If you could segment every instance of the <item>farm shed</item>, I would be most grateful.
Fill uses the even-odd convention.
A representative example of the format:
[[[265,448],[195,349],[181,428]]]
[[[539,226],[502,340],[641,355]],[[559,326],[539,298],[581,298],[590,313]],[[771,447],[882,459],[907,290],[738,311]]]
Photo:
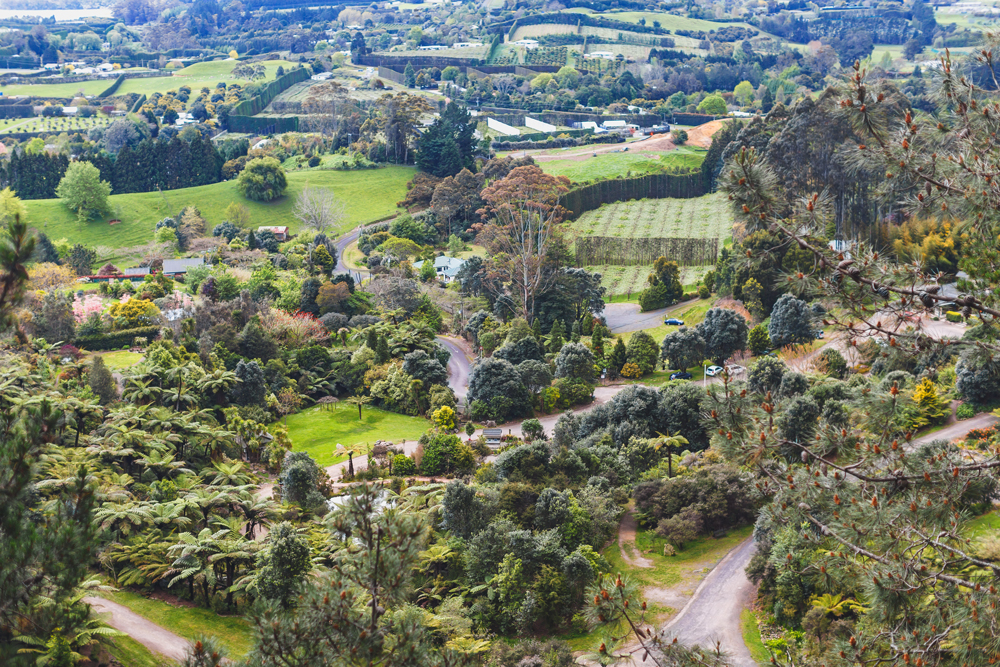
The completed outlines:
[[[198,258],[191,258],[167,260],[163,260],[163,274],[169,276],[184,274],[191,268],[204,265],[204,258]]]

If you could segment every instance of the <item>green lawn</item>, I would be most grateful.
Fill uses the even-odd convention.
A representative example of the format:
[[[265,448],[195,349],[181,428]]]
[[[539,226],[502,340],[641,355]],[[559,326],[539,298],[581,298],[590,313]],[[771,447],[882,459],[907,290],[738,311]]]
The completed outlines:
[[[358,444],[362,449],[378,440],[387,440],[397,444],[403,440],[416,440],[432,426],[427,420],[384,411],[375,408],[363,407],[363,419],[359,421],[356,406],[342,402],[334,409],[326,410],[314,407],[288,417],[289,436],[295,451],[306,451],[323,467],[344,461],[348,457],[335,455],[338,442],[346,447]]]
[[[962,531],[963,535],[970,538],[983,537],[990,533],[995,533],[1000,530],[1000,515],[993,511],[990,511],[980,516],[973,518],[964,525]]]
[[[749,650],[752,658],[759,664],[769,664],[771,656],[762,641],[757,620],[752,611],[748,609],[741,610],[741,625],[744,642]]]
[[[159,192],[113,195],[110,199],[111,208],[123,222],[110,228],[104,220],[79,223],[74,215],[57,199],[24,201],[28,211],[28,222],[54,239],[65,238],[90,246],[106,246],[112,248],[133,247],[151,242],[155,223],[165,217],[175,215],[186,205],[196,206],[207,221],[207,232],[223,221],[225,208],[234,201],[247,205],[251,213],[251,225],[287,225],[295,232],[302,226],[292,213],[295,198],[307,184],[327,188],[346,203],[348,220],[330,235],[335,236],[362,223],[393,215],[396,211],[396,203],[405,196],[406,184],[415,171],[412,167],[391,166],[379,169],[356,171],[312,171],[289,173],[287,177],[289,186],[283,197],[272,203],[254,202],[246,199],[238,191],[234,180],[204,186]],[[118,259],[112,255],[99,257],[100,262]]]
[[[112,371],[130,367],[142,360],[143,354],[125,351],[115,351],[102,354],[102,356],[107,367]]]
[[[624,176],[630,172],[634,175],[659,172],[669,168],[677,167],[694,169],[699,168],[707,151],[697,147],[684,146],[668,152],[655,154],[645,153],[598,153],[596,158],[591,156],[581,160],[562,160],[540,161],[539,166],[547,173],[558,176],[563,175],[575,182],[586,182]]]
[[[173,76],[130,79],[126,79],[116,93],[116,97],[132,93],[151,95],[156,92],[164,93],[170,90],[176,90],[183,85],[190,86],[193,93],[197,93],[203,86],[214,90],[218,82],[247,84],[249,80],[233,78],[229,73],[239,63],[228,60],[198,63],[176,71]],[[8,85],[0,88],[5,95],[27,95],[43,97],[59,97],[72,98],[81,92],[89,96],[100,94],[114,83],[114,76],[106,80],[53,84],[22,84]],[[294,66],[292,62],[282,60],[264,61],[266,69],[266,80],[274,80],[278,66],[283,66],[287,70]]]
[[[192,641],[202,636],[214,637],[234,657],[244,657],[253,647],[253,632],[248,621],[238,616],[220,616],[209,610],[199,607],[185,607],[175,606],[159,600],[146,598],[136,593],[122,590],[115,592],[102,593],[103,596],[128,608],[137,614],[178,635]]]

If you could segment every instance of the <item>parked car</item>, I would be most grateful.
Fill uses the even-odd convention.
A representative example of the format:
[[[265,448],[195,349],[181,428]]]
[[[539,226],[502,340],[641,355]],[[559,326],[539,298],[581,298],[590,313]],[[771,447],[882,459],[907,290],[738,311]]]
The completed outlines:
[[[669,318],[664,321],[664,325],[680,326],[684,326],[684,321],[676,318]]]
[[[706,376],[713,377],[721,374],[725,370],[721,366],[715,365],[711,365],[706,370]]]
[[[670,376],[670,380],[689,380],[693,378],[692,374],[686,371],[679,371],[671,374]]]
[[[742,366],[738,365],[730,365],[726,367],[727,372],[731,375],[737,375],[743,373],[746,369]]]
[[[815,338],[818,339],[823,339],[825,335],[825,332],[821,329],[815,331]]]

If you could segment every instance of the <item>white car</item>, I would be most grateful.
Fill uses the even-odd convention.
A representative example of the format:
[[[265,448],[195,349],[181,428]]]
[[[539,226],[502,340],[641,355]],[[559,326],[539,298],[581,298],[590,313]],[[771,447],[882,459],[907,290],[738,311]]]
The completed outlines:
[[[725,370],[721,366],[713,365],[706,368],[706,376],[713,377],[721,374]]]
[[[742,373],[746,370],[743,366],[737,365],[730,365],[726,367],[726,369],[730,375],[737,375]]]

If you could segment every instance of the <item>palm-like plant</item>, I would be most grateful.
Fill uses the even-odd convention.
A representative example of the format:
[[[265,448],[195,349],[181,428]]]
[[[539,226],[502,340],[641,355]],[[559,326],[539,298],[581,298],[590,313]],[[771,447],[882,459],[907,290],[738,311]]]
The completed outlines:
[[[154,451],[143,455],[140,463],[145,469],[150,470],[160,479],[169,478],[174,475],[179,474],[192,474],[193,471],[184,467],[184,462],[177,460],[173,454],[165,453],[158,451]]]
[[[341,455],[348,455],[348,476],[353,477],[355,473],[353,463],[353,455],[367,454],[367,447],[361,446],[360,443],[354,445],[346,449],[342,444],[337,443],[336,448],[336,452]]]
[[[672,478],[672,467],[673,449],[676,447],[689,444],[689,441],[678,433],[674,435],[665,435],[658,432],[658,437],[652,442],[654,450],[658,451],[665,446],[667,450],[668,474],[668,478]]]
[[[140,528],[150,522],[152,516],[149,505],[143,503],[121,502],[106,503],[95,512],[95,520],[99,522],[103,530],[112,530],[118,540],[132,532],[133,527],[137,527],[137,532],[141,532]]]
[[[210,484],[213,486],[225,485],[226,486],[241,486],[249,483],[251,479],[242,461],[234,462],[217,462],[213,463],[213,470],[204,472],[203,475],[211,480]]]
[[[234,386],[237,381],[235,373],[222,369],[218,369],[204,376],[198,380],[197,385],[200,394],[210,397],[212,403],[217,405],[223,403],[226,395],[230,389]]]
[[[168,554],[175,559],[165,575],[171,577],[168,583],[168,587],[173,587],[177,582],[186,581],[189,587],[189,594],[194,600],[194,587],[197,583],[202,589],[206,607],[210,602],[210,587],[215,585],[216,581],[214,570],[208,560],[215,548],[212,530],[206,527],[196,536],[191,533],[184,533],[179,536],[179,542],[169,549]]]
[[[259,497],[251,491],[241,491],[236,504],[236,509],[243,515],[245,522],[247,539],[256,540],[256,528],[269,525],[278,514],[274,502],[269,499]]]
[[[359,413],[359,421],[362,421],[362,406],[367,404],[371,402],[372,398],[369,396],[354,396],[346,399],[346,403],[347,402],[353,405],[357,405]]]
[[[159,401],[163,391],[160,387],[154,385],[154,379],[144,380],[134,377],[129,379],[127,384],[123,393],[123,398],[128,401],[140,405],[148,405]]]

